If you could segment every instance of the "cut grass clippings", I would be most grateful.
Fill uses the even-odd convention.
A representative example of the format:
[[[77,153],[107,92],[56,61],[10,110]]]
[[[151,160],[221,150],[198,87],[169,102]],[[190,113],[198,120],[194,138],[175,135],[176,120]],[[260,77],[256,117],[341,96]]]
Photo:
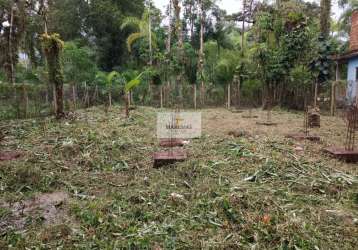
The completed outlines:
[[[7,226],[0,235],[0,249],[12,248],[19,249],[27,248],[100,249],[331,249],[354,249],[358,244],[358,168],[354,165],[340,162],[320,153],[320,147],[342,142],[339,138],[345,132],[340,119],[322,116],[322,129],[318,131],[325,140],[320,144],[305,142],[298,143],[283,136],[288,132],[295,132],[300,129],[303,118],[301,114],[293,114],[283,111],[273,111],[273,119],[280,119],[280,124],[273,128],[265,128],[255,125],[255,120],[242,120],[240,115],[221,109],[202,110],[203,122],[203,134],[201,138],[193,140],[185,147],[188,153],[187,161],[156,169],[152,167],[152,153],[160,149],[155,133],[156,109],[140,107],[133,111],[130,119],[125,119],[120,108],[114,106],[108,114],[100,107],[76,112],[74,119],[58,122],[51,118],[34,120],[6,121],[7,132],[0,150],[20,150],[25,157],[0,163],[0,222]],[[50,221],[40,213],[14,213],[14,207],[59,192],[66,195],[66,202],[51,205],[64,221],[57,220]],[[250,132],[239,138],[227,135],[233,129],[241,129]],[[14,219],[24,222],[18,227],[9,227]],[[254,113],[263,116],[264,112],[255,110]]]

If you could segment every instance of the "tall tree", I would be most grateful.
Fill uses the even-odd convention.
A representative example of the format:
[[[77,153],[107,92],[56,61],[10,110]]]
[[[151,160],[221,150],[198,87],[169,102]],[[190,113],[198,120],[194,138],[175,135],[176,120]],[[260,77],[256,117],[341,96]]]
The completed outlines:
[[[42,42],[46,57],[47,61],[48,68],[49,74],[49,81],[54,85],[56,98],[55,99],[56,103],[55,107],[56,107],[55,113],[58,120],[64,116],[63,92],[63,86],[64,80],[61,56],[63,51],[64,44],[59,35],[55,33],[50,35],[44,33],[41,37]]]
[[[182,95],[182,91],[183,69],[183,61],[184,57],[183,52],[183,28],[181,20],[181,9],[180,0],[173,0],[174,13],[175,23],[175,27],[174,32],[177,43],[177,49],[176,58],[178,62],[178,72],[176,81],[176,85],[175,85],[177,90],[179,102],[177,102],[177,105],[182,103],[183,96]]]
[[[331,5],[331,0],[321,0],[320,3],[320,9],[321,7],[320,16],[320,31],[322,36],[326,38],[329,36],[330,30],[330,23]]]
[[[202,106],[204,105],[205,99],[204,100],[205,93],[205,89],[203,76],[204,56],[204,15],[203,0],[199,0],[199,8],[200,28],[200,44],[199,55],[198,66],[198,70],[200,77],[200,101]],[[196,84],[195,87],[196,89]]]
[[[168,26],[167,37],[166,50],[168,54],[170,53],[171,49],[171,37],[172,29],[171,31],[172,23],[172,0],[169,0],[168,9]]]
[[[6,73],[9,82],[14,83],[15,81],[15,66],[18,60],[18,53],[22,38],[24,34],[25,24],[25,1],[18,1],[12,0],[10,1],[1,1],[0,4],[0,64]]]

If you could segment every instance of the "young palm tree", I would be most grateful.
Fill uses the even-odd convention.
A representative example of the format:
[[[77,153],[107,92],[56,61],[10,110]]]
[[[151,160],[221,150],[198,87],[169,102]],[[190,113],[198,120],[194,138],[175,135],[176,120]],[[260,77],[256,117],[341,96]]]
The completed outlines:
[[[111,108],[112,104],[112,87],[115,82],[116,77],[117,78],[121,78],[121,76],[118,72],[114,71],[111,72],[107,74],[106,72],[100,72],[102,71],[98,72],[96,76],[95,81],[101,85],[106,87],[108,96],[108,108]]]
[[[129,93],[139,85],[142,81],[142,79],[141,78],[144,73],[147,73],[145,72],[140,73],[140,74],[133,78],[129,78],[127,83],[126,83],[124,87],[125,95],[125,112],[126,118],[129,118],[129,103],[130,97]],[[129,75],[127,75],[127,78],[131,76]]]

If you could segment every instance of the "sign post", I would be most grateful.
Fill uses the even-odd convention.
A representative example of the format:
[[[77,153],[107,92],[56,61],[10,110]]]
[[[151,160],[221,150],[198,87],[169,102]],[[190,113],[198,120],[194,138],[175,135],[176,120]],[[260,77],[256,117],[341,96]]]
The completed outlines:
[[[187,157],[186,151],[178,147],[184,146],[185,144],[189,143],[189,139],[195,138],[199,138],[201,135],[201,112],[161,112],[157,114],[157,137],[160,141],[160,146],[165,147],[169,147],[169,150],[165,151],[155,152],[154,155],[154,167],[158,167],[164,165],[171,164],[180,161],[184,161]]]

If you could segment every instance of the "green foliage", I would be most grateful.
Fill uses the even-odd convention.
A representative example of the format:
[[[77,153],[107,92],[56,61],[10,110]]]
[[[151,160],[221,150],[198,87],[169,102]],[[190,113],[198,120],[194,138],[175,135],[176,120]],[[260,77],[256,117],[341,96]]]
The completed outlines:
[[[291,87],[293,88],[298,85],[300,88],[308,90],[311,86],[313,81],[311,72],[309,70],[307,67],[300,65],[298,65],[292,69],[289,76],[290,82]]]
[[[201,76],[198,76],[199,72],[198,71],[198,58],[197,54],[194,49],[189,43],[185,43],[184,46],[185,59],[184,66],[185,74],[188,82],[192,85],[197,84],[197,80],[201,78]]]
[[[107,82],[107,73],[102,71],[98,71],[96,74],[94,82],[96,85],[105,86],[106,86]]]
[[[157,41],[155,33],[151,31],[149,31],[149,12],[146,10],[143,14],[142,18],[140,19],[133,17],[127,17],[124,21],[121,26],[121,29],[124,29],[130,27],[134,28],[138,31],[135,32],[130,34],[127,39],[127,47],[129,52],[131,52],[131,48],[134,42],[135,43],[138,39],[145,38],[149,43],[149,33],[151,33],[152,44],[155,48],[156,47]]]
[[[98,71],[94,80],[94,84],[104,87],[103,89],[102,87],[102,93],[110,93],[115,86],[119,86],[122,89],[126,81],[123,75],[116,71],[111,71],[113,72],[107,73],[102,71]]]
[[[15,82],[20,83],[32,83],[36,84],[40,82],[40,80],[37,75],[37,71],[30,68],[24,66],[20,64],[18,64],[16,68],[16,71]]]
[[[242,94],[245,96],[249,97],[251,102],[255,101],[253,100],[252,100],[254,92],[255,93],[259,93],[259,92],[262,88],[262,82],[259,80],[254,78],[250,78],[246,80],[245,81],[242,87]]]
[[[331,40],[327,40],[323,37],[321,35],[318,39],[317,44],[317,52],[314,57],[312,61],[310,62],[309,67],[311,71],[314,75],[318,81],[318,83],[322,84],[327,82],[331,75],[331,71],[333,63],[331,56],[333,54],[334,50]]]
[[[5,73],[0,69],[0,83],[3,82],[7,81]]]
[[[135,17],[139,18],[142,14],[144,9],[144,5],[142,0],[123,0],[119,1],[107,0],[92,0],[87,4],[88,8],[88,14],[85,20],[86,27],[88,27],[88,33],[94,36],[94,42],[96,46],[99,63],[99,68],[106,71],[112,70],[114,66],[128,62],[128,53],[126,47],[126,41],[128,36],[128,32],[123,32],[121,26],[126,17]]]
[[[63,56],[64,66],[64,71],[65,81],[68,82],[75,83],[79,84],[83,82],[92,82],[95,78],[97,70],[97,66],[95,60],[95,56],[94,52],[90,48],[85,46],[81,46],[75,42],[66,42],[64,48]]]
[[[261,73],[256,76],[271,90],[279,85],[289,82],[291,88],[296,88],[296,84],[307,84],[312,80],[310,75],[306,70],[299,75],[298,69],[306,69],[313,55],[312,50],[314,46],[315,32],[314,25],[304,12],[304,8],[301,4],[288,1],[284,3],[282,7],[278,12],[272,9],[261,12],[257,17],[257,23],[253,29],[260,42],[254,45],[250,50],[252,57],[258,64],[257,70]]]
[[[339,19],[338,28],[344,37],[348,38],[351,28],[351,23],[350,21],[352,14],[354,10],[358,10],[358,1],[354,0],[339,0],[338,4],[343,8],[344,8],[343,12],[340,17]]]
[[[107,86],[108,85],[112,85],[115,78],[119,76],[119,73],[115,71],[110,72],[107,76],[106,79]]]
[[[258,61],[261,72],[261,80],[267,84],[272,84],[276,83],[282,79],[285,75],[288,64],[288,62],[284,60],[284,56],[281,51],[282,50],[276,49],[270,49],[264,44],[258,47],[255,53],[254,58]]]
[[[141,83],[139,82],[141,82],[139,78],[136,78],[131,80],[127,83],[126,83],[125,87],[125,91],[128,92],[129,92],[133,89]]]
[[[218,62],[215,68],[214,72],[215,76],[214,77],[217,83],[220,84],[228,84],[232,82],[235,74],[236,72],[236,66],[238,65],[239,59],[238,55],[233,53],[231,52],[233,51],[223,51],[222,56]]]
[[[47,35],[49,34],[42,34],[41,39],[44,51],[46,55],[48,65],[49,75],[49,82],[55,85],[62,85],[64,81],[63,69],[61,61],[62,52],[64,47],[64,43],[60,38],[59,34],[54,33],[56,34]]]
[[[152,73],[148,71],[144,71],[135,77],[129,80],[125,85],[125,91],[128,92],[129,92],[136,88],[142,81],[142,79],[141,78],[146,75],[150,74]],[[129,76],[128,74],[127,78],[127,80]]]
[[[0,84],[0,120],[21,118],[30,117],[36,117],[41,116],[48,115],[52,113],[51,107],[45,102],[45,94],[48,88],[48,84],[37,84],[26,82],[28,83],[17,84],[13,85],[8,83],[4,83]],[[29,99],[28,98],[28,102],[24,102],[23,99],[26,95]],[[14,93],[17,93],[16,100],[14,97]]]
[[[243,100],[248,92],[255,91],[255,96],[261,96],[268,85],[281,90],[277,98],[279,102],[301,83],[305,85],[314,80],[312,74],[322,83],[332,78],[332,65],[329,59],[337,46],[343,54],[348,43],[340,38],[349,31],[349,16],[356,7],[355,0],[340,0],[340,5],[345,7],[340,24],[335,25],[324,42],[319,40],[320,28],[320,8],[317,4],[294,0],[280,1],[279,5],[268,2],[252,2],[245,12],[235,13],[229,16],[212,1],[204,1],[204,51],[203,70],[198,66],[200,25],[197,1],[181,1],[179,20],[176,16],[179,9],[174,7],[180,2],[172,2],[170,51],[167,42],[169,37],[167,23],[163,21],[163,14],[151,3],[140,0],[73,0],[51,1],[47,14],[48,20],[48,30],[58,32],[66,43],[62,43],[57,35],[41,36],[43,29],[43,18],[37,9],[41,3],[37,1],[30,1],[25,5],[18,0],[18,12],[16,16],[16,31],[25,27],[23,48],[16,41],[22,34],[16,34],[13,51],[20,51],[28,56],[31,63],[31,71],[20,67],[16,68],[16,82],[45,83],[61,82],[62,77],[66,83],[89,86],[93,84],[105,86],[104,91],[116,85],[123,90],[128,82],[137,88],[134,99],[139,98],[144,102],[156,96],[156,92],[147,95],[149,84],[160,85],[164,82],[174,86],[175,92],[170,92],[171,97],[166,99],[174,99],[175,95],[183,93],[185,97],[192,84],[203,83],[209,99],[222,100],[223,85],[240,78]],[[0,48],[6,51],[8,43],[8,30],[0,26]],[[44,57],[57,52],[61,61],[49,61],[49,70],[45,69]],[[3,0],[4,13],[0,14],[0,23],[8,19],[10,2]],[[240,23],[244,18],[251,24],[245,26],[244,37]],[[110,77],[113,70],[121,72],[110,81],[105,78]],[[8,62],[4,61],[2,66],[9,77]],[[152,38],[152,50],[149,49],[149,34]],[[140,86],[136,79],[141,71]],[[177,30],[181,26],[182,38]],[[306,72],[309,64],[311,76]],[[63,77],[60,73],[62,66],[63,62]],[[242,51],[242,38],[245,46]],[[149,29],[149,17],[152,22]],[[19,60],[15,54],[14,61]],[[299,72],[302,67],[304,72]]]

